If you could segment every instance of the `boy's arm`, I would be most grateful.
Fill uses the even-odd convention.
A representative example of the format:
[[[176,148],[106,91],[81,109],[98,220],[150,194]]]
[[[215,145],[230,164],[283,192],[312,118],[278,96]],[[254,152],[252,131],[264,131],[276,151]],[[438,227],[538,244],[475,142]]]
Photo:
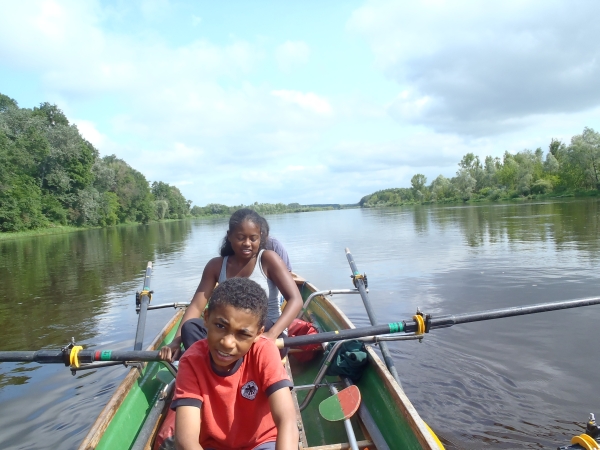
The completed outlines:
[[[178,406],[176,411],[175,428],[175,441],[177,450],[203,450],[199,442],[201,417],[200,419],[200,408],[193,406]]]
[[[297,450],[299,438],[296,418],[296,414],[291,393],[288,387],[284,387],[272,393],[269,397],[269,402],[272,416],[277,428],[276,450]]]

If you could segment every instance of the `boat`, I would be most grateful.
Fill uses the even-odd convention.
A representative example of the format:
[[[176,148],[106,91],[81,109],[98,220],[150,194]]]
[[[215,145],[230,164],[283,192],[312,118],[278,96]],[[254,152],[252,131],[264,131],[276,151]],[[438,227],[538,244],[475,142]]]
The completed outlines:
[[[319,377],[322,367],[323,356],[319,355],[308,362],[299,363],[291,353],[287,363],[288,371],[294,384],[293,396],[295,401],[300,439],[299,450],[338,450],[351,448],[368,449],[416,449],[437,450],[444,447],[424,421],[372,347],[366,344],[365,349],[368,356],[368,362],[361,377],[356,383],[362,399],[359,411],[346,421],[328,422],[319,415],[319,405],[334,393],[352,384],[349,380],[334,376]],[[160,362],[141,362],[132,367],[98,417],[79,447],[80,450],[103,449],[119,450],[132,449],[151,449],[162,420],[168,410],[174,375]],[[294,279],[306,303],[303,309],[303,317],[309,320],[319,332],[346,330],[355,328],[349,318],[311,283],[294,274]],[[171,341],[185,310],[179,307],[177,312],[151,343],[148,350],[156,350]]]

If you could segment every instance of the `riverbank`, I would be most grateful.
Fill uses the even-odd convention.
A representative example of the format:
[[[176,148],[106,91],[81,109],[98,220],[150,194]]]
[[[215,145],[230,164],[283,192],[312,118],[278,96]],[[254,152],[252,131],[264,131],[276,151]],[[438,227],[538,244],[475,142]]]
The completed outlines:
[[[38,236],[52,235],[57,234],[62,234],[93,229],[89,227],[85,228],[83,227],[65,226],[53,226],[55,227],[42,228],[31,230],[22,231],[16,232],[0,232],[0,241]]]
[[[103,227],[86,227],[64,226],[57,226],[53,225],[49,227],[15,232],[0,232],[0,242],[8,240],[32,237],[69,233],[94,229],[136,226],[141,224],[133,221],[125,223]],[[318,206],[307,206],[285,211],[276,211],[269,213],[259,209],[258,213],[267,217],[271,214],[287,214],[338,209],[350,209],[349,205],[320,205]],[[189,220],[212,220],[222,218],[229,218],[233,210],[228,209],[220,213],[210,214],[206,214],[195,216],[191,215],[181,219],[166,219],[151,221],[148,223],[165,223]],[[351,205],[358,209],[359,205]]]
[[[587,190],[585,191],[566,191],[559,194],[554,193],[542,194],[532,194],[527,196],[495,197],[487,195],[475,196],[468,200],[456,198],[449,198],[437,200],[428,200],[420,201],[412,200],[404,202],[390,201],[392,202],[384,202],[380,201],[374,204],[366,202],[360,207],[365,208],[382,208],[421,205],[457,205],[480,204],[491,204],[503,202],[508,202],[519,203],[531,201],[550,200],[560,201],[562,199],[583,198],[600,197],[600,191],[596,190]]]

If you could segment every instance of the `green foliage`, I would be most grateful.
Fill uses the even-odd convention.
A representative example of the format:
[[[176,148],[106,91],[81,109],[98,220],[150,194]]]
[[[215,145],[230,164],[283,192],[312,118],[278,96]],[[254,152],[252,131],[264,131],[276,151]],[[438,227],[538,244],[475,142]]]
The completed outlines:
[[[416,174],[411,179],[411,189],[399,188],[382,190],[362,197],[359,203],[360,207],[391,206],[428,201],[439,202],[479,200],[496,200],[554,194],[571,195],[576,192],[580,195],[596,195],[600,189],[600,133],[586,127],[581,135],[574,136],[569,146],[556,139],[551,140],[548,151],[544,157],[544,152],[540,147],[534,151],[526,149],[513,154],[506,151],[502,159],[489,156],[485,157],[483,166],[478,156],[468,152],[458,164],[459,168],[454,178],[448,179],[441,175],[434,180],[429,187],[425,186],[426,178],[421,174]]]
[[[10,108],[17,108],[18,106],[17,102],[13,99],[5,95],[0,93],[0,112],[4,112],[8,110]]]
[[[581,135],[577,135],[572,138],[571,143],[568,149],[569,154],[572,165],[578,169],[582,175],[580,179],[583,188],[589,188],[600,189],[600,134],[591,129],[586,127]]]
[[[19,231],[52,225],[107,226],[125,222],[137,222],[146,223],[156,218],[156,200],[144,175],[132,168],[114,155],[100,158],[98,150],[81,136],[76,126],[71,124],[62,111],[55,105],[46,102],[32,109],[19,108],[15,100],[0,93],[0,231]],[[182,218],[188,216],[191,202],[185,199],[178,189],[163,183],[167,188],[170,218]]]
[[[240,208],[250,208],[263,215],[315,211],[333,209],[341,209],[342,205],[321,205],[319,206],[301,205],[297,203],[293,203],[286,205],[282,203],[272,204],[255,202],[254,204],[248,205],[244,205],[228,206],[220,204],[209,204],[204,207],[195,206],[191,209],[191,213],[194,217],[211,216],[228,216]],[[346,206],[356,207],[356,205],[348,205]]]
[[[39,188],[31,177],[23,176],[14,176],[9,180],[10,188],[5,184],[5,188],[0,190],[0,230],[5,231],[19,231],[37,228],[41,227],[47,224],[47,220],[42,213],[41,196],[41,192]]]
[[[182,219],[189,215],[191,203],[190,201],[186,200],[178,188],[163,182],[154,182],[152,185],[152,193],[157,200],[158,201],[164,201],[168,207],[167,213],[163,211],[164,207],[164,203],[160,203],[161,213],[159,218]],[[160,207],[157,203],[156,207]]]
[[[33,115],[45,119],[47,125],[50,126],[60,125],[67,126],[69,125],[69,121],[64,114],[58,107],[47,102],[43,102],[39,107],[34,107],[33,111]]]

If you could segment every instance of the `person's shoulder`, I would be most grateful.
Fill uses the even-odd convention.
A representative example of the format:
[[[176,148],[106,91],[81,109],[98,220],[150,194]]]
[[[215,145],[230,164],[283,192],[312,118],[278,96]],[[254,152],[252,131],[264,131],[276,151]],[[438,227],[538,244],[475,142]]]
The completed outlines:
[[[180,362],[189,362],[193,364],[193,361],[200,359],[204,359],[208,357],[208,348],[206,339],[202,339],[193,343],[184,353],[180,358]]]
[[[280,259],[279,255],[274,251],[272,250],[265,249],[262,253],[261,258],[261,262],[265,261],[270,262],[275,261],[279,258]]]
[[[208,261],[208,262],[205,267],[205,270],[212,271],[218,270],[220,271],[223,261],[224,257],[218,256],[220,257],[215,257]]]
[[[252,346],[249,352],[250,354],[250,358],[254,358],[258,359],[263,358],[269,356],[275,352],[279,356],[279,351],[276,346],[274,342],[262,334]]]
[[[282,247],[282,245],[280,241],[274,237],[270,236],[268,238],[267,245],[267,249],[274,250],[275,248]]]

